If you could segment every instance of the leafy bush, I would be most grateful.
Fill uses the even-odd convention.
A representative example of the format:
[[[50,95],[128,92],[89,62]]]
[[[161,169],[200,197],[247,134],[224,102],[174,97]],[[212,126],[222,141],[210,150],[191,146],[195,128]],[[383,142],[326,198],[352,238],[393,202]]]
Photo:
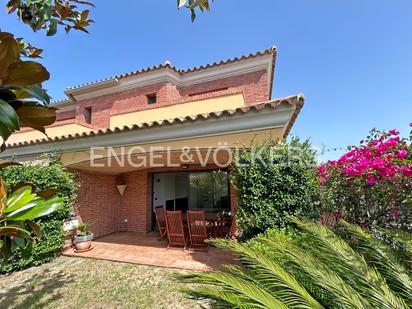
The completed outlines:
[[[253,250],[269,255],[277,261],[280,265],[287,267],[289,262],[285,259],[284,259],[282,254],[278,251],[274,251],[266,244],[259,239],[265,238],[269,238],[276,242],[279,241],[279,242],[290,243],[296,245],[302,245],[305,243],[309,243],[310,239],[307,234],[293,227],[289,226],[289,227],[280,229],[274,228],[268,230],[245,242],[244,243],[246,246]]]
[[[316,208],[319,202],[319,191],[317,178],[315,153],[309,141],[302,142],[297,138],[292,138],[289,143],[283,143],[276,140],[270,139],[263,143],[248,149],[244,149],[236,159],[236,163],[231,178],[237,192],[239,207],[237,213],[237,223],[245,238],[248,239],[271,228],[283,228],[290,225],[289,215],[298,215],[306,217],[313,217],[317,216]]]
[[[78,186],[75,180],[75,175],[64,168],[57,162],[52,161],[49,165],[45,166],[28,165],[22,166],[12,166],[2,170],[0,174],[4,179],[9,190],[22,181],[32,183],[40,190],[53,188],[63,190],[58,195],[62,197],[64,204],[63,209],[57,211],[46,217],[41,218],[36,221],[40,227],[42,232],[42,237],[38,242],[34,244],[31,254],[28,258],[22,259],[21,253],[18,249],[11,258],[1,264],[0,268],[0,272],[8,272],[28,267],[42,264],[51,260],[57,256],[64,244],[62,225],[62,221],[70,217],[72,210],[72,203],[76,196]]]
[[[258,241],[271,250],[263,252],[247,245],[225,240],[215,240],[211,242],[220,247],[231,251],[240,256],[241,266],[227,266],[226,272],[216,271],[186,275],[182,278],[188,282],[202,285],[184,291],[191,296],[200,299],[213,299],[215,307],[234,308],[410,308],[412,304],[412,283],[411,266],[408,261],[397,258],[397,252],[385,243],[377,239],[371,234],[354,225],[344,222],[341,228],[350,235],[351,243],[346,242],[331,230],[323,225],[305,220],[293,220],[304,232],[309,241],[291,241],[283,236],[274,238],[269,236],[258,237]],[[279,259],[274,256],[274,252],[287,262],[287,267],[279,263]]]
[[[372,130],[366,140],[361,142],[360,146],[352,146],[349,151],[336,161],[330,161],[319,167],[319,174],[321,178],[321,193],[323,206],[329,211],[337,211],[348,221],[366,227],[377,225],[384,227],[406,228],[410,224],[411,218],[411,206],[407,201],[412,198],[412,131],[409,138],[399,138],[399,132],[392,130],[388,132],[381,132],[377,130]]]

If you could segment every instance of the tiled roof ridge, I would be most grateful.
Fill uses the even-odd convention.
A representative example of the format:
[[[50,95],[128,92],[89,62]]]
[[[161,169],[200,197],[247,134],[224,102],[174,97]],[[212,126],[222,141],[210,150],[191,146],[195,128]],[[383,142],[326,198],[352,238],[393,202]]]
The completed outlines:
[[[171,61],[166,61],[165,63],[152,66],[137,70],[116,75],[91,82],[81,84],[74,86],[67,87],[65,91],[68,91],[90,86],[95,84],[128,77],[143,73],[149,72],[161,69],[169,68],[175,72],[182,75],[215,67],[227,64],[249,59],[265,55],[272,54],[276,54],[276,46],[272,46],[272,47],[265,50],[236,57],[214,62],[209,64],[202,65],[187,69],[178,69],[169,62]]]
[[[89,137],[98,135],[115,133],[154,127],[158,127],[166,125],[172,125],[178,123],[192,122],[203,119],[208,119],[212,117],[219,118],[226,115],[231,116],[238,114],[244,114],[252,110],[260,111],[266,108],[276,109],[280,105],[284,103],[296,106],[295,111],[288,126],[285,131],[284,136],[285,138],[287,136],[304,103],[304,98],[303,94],[298,94],[296,95],[274,99],[266,102],[262,102],[233,109],[224,110],[181,117],[153,121],[130,125],[125,125],[120,127],[91,130],[87,132],[71,134],[67,134],[62,136],[58,136],[51,138],[47,137],[30,141],[19,142],[7,144],[7,149],[25,146],[50,142],[54,142]]]

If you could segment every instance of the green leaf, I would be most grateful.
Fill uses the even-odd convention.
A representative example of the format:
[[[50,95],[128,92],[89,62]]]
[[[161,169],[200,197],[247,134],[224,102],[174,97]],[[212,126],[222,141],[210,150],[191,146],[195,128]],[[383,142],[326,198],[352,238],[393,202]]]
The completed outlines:
[[[25,186],[21,188],[20,188],[11,195],[8,200],[6,210],[5,208],[4,213],[10,213],[20,209],[24,207],[24,206],[29,207],[29,203],[36,197],[36,193],[32,193],[32,187],[30,186]],[[30,207],[34,207],[34,204],[33,206]]]
[[[44,66],[39,63],[32,61],[22,61],[11,64],[8,68],[7,76],[4,77],[3,82],[5,85],[14,86],[29,86],[41,83],[49,79],[50,75]]]
[[[193,9],[197,7],[204,8],[204,7],[208,7],[208,0],[195,0],[197,1],[192,1],[189,6],[192,10]]]
[[[7,186],[3,178],[1,176],[0,179],[0,203],[6,205],[7,195]],[[2,207],[1,210],[3,210]]]
[[[9,225],[10,226],[0,227],[0,236],[12,236],[29,239],[30,238],[31,238],[30,232],[29,232],[26,230],[17,226],[13,226]]]
[[[92,3],[87,1],[76,0],[72,0],[72,1],[77,3],[86,5],[94,7],[96,6]]]
[[[36,234],[37,238],[41,238],[42,234],[40,227],[35,223],[33,221],[27,220],[26,222],[33,231]]]
[[[177,0],[177,6],[179,9],[184,6],[185,6],[185,5],[187,1],[188,0]]]
[[[18,117],[16,111],[6,102],[0,99],[0,135],[3,139],[5,142],[12,133],[20,128],[19,123]]]
[[[33,246],[32,242],[28,242],[24,249],[21,250],[22,258],[27,259],[30,257],[32,250]]]
[[[30,202],[25,204],[22,206],[18,208],[14,208],[13,211],[9,212],[4,211],[5,215],[6,213],[6,218],[13,218],[23,213],[23,214],[27,212],[29,210],[39,205],[45,201],[39,198],[35,198],[37,199],[34,199]]]
[[[10,166],[19,166],[23,165],[17,162],[3,162],[5,163],[1,163],[0,166],[0,170],[1,170]]]
[[[26,245],[26,243],[24,239],[19,237],[15,237],[14,239],[13,237],[13,240],[15,243],[19,248],[24,248]]]
[[[12,191],[14,192],[23,187],[27,186],[31,186],[32,188],[32,192],[35,192],[36,190],[36,186],[34,184],[24,181],[18,183],[14,186]]]
[[[38,130],[44,133],[44,127],[53,124],[56,120],[56,108],[52,107],[47,107],[36,105],[32,102],[23,102],[23,106],[16,108],[16,112],[19,118],[21,128],[22,127],[30,127],[34,129]]]
[[[30,85],[32,86],[20,88],[16,90],[12,90],[18,99],[34,98],[38,100],[47,106],[50,102],[50,97],[47,93],[42,87],[41,85]]]
[[[196,15],[194,9],[190,9],[191,11],[191,20],[193,23],[196,18]]]
[[[32,207],[26,211],[23,212],[13,213],[6,216],[8,220],[20,221],[25,220],[32,220],[40,217],[45,216],[53,212],[62,208],[63,206],[63,201],[60,197],[57,197],[46,200],[35,200],[36,206]]]
[[[45,190],[38,192],[37,193],[38,196],[43,198],[47,199],[55,195],[60,192],[64,192],[62,190],[58,189],[45,189]]]
[[[0,42],[1,40],[0,49],[0,78],[4,78],[3,73],[7,70],[8,66],[15,62],[19,61],[19,47],[18,42],[14,39],[12,34],[3,32],[0,32]]]
[[[48,28],[47,26],[47,30],[46,32],[47,36],[52,36],[56,34],[57,32],[57,21],[55,19],[51,19]]]

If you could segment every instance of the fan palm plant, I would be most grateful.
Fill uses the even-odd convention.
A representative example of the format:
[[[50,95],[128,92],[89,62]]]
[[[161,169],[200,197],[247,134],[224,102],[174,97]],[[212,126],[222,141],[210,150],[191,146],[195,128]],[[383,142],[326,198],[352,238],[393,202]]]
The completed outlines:
[[[295,224],[307,234],[309,241],[295,244],[281,239],[275,239],[265,236],[257,239],[270,250],[260,251],[252,249],[247,245],[225,240],[212,240],[214,245],[233,252],[239,256],[242,266],[227,266],[225,271],[215,271],[184,276],[185,281],[201,284],[195,288],[185,290],[191,297],[212,299],[214,307],[258,308],[412,308],[412,275],[410,265],[407,261],[399,259],[395,251],[388,245],[356,226],[343,222],[341,228],[349,236],[350,242],[345,241],[330,229],[320,224],[305,220],[294,219]],[[283,260],[281,264],[279,260],[279,254]],[[277,253],[271,255],[271,251]]]

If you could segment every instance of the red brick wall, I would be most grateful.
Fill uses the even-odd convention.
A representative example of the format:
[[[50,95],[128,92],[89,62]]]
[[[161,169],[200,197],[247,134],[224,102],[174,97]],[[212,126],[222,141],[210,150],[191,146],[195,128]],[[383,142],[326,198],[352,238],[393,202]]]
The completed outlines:
[[[227,89],[235,88],[240,90],[244,95],[246,105],[247,104],[253,104],[253,103],[266,101],[270,99],[268,96],[268,87],[269,87],[266,70],[262,70],[256,72],[248,73],[236,76],[218,80],[202,83],[179,89],[181,97],[186,97],[192,94],[205,92],[212,91],[216,89],[229,88]]]
[[[80,101],[76,103],[76,123],[85,124],[84,113],[84,108],[92,108],[92,125],[101,128],[107,128],[110,124],[110,116],[113,115],[167,106],[198,99],[198,97],[206,97],[210,96],[210,92],[223,95],[230,93],[239,92],[243,93],[246,105],[269,100],[268,93],[269,82],[267,76],[266,70],[260,70],[260,71],[242,74],[237,76],[198,84],[186,87],[177,87],[170,83],[161,83],[133,89],[122,92],[114,93],[86,100]],[[148,105],[146,96],[153,93],[157,93],[157,103]]]
[[[76,116],[76,112],[74,109],[73,111],[59,112],[56,115],[56,120],[59,121],[71,119],[74,119]]]
[[[120,196],[116,187],[117,181],[117,177],[111,175],[93,174],[81,171],[79,174],[80,187],[78,193],[78,212],[83,222],[92,221],[91,230],[95,233],[95,238],[118,231],[118,215],[120,204]]]
[[[124,220],[127,219],[127,231],[140,232],[145,232],[151,230],[151,192],[150,194],[151,186],[151,178],[149,173],[145,171],[136,171],[124,175],[125,182],[127,187],[121,200],[120,206],[120,210],[118,218],[118,223],[120,227],[124,227]]]
[[[152,172],[158,172],[166,170],[154,170],[152,171],[137,171],[125,174],[121,177],[127,186],[123,196],[120,195],[116,187],[119,182],[119,176],[96,174],[81,171],[79,174],[80,188],[78,194],[78,214],[83,222],[91,221],[94,222],[91,228],[97,238],[115,232],[121,231],[144,232],[150,231],[152,226],[152,212],[151,207],[152,203],[151,199],[152,195]],[[237,203],[234,188],[230,185],[230,195],[232,212],[237,208]],[[198,169],[196,168],[191,168],[188,170],[207,170],[211,167]],[[124,222],[127,218],[127,224]]]

